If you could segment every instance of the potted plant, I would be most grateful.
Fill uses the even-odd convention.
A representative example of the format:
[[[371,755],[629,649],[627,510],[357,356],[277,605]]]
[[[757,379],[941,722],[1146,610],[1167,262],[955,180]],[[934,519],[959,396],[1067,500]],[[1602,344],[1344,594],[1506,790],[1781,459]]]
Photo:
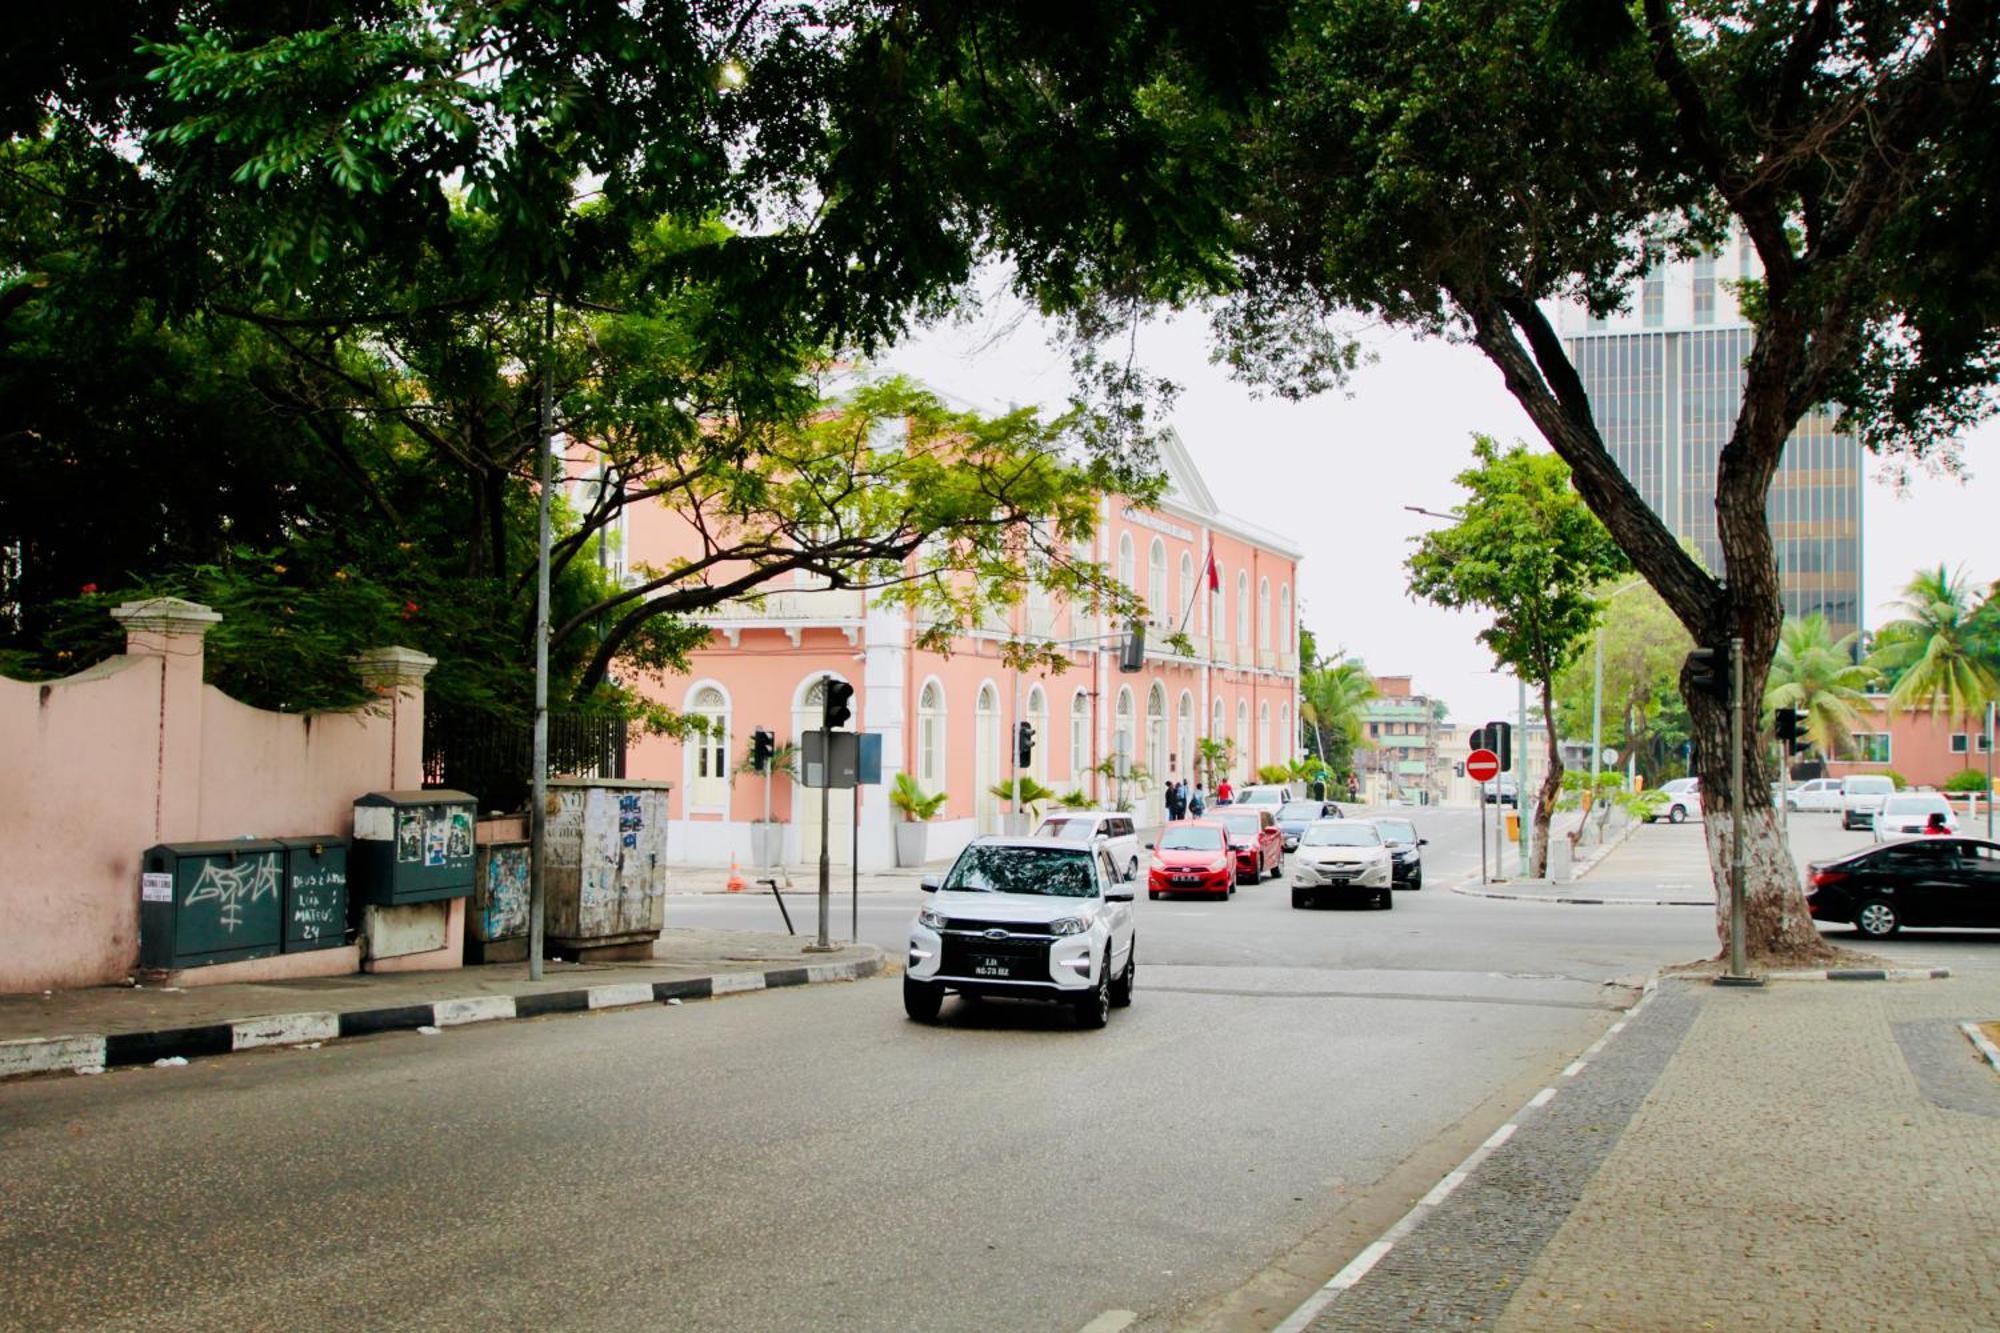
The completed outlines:
[[[910,773],[903,771],[896,774],[889,793],[889,800],[892,807],[903,815],[903,821],[895,826],[895,856],[897,865],[904,868],[922,866],[927,859],[927,821],[935,817],[945,804],[948,796],[944,793],[926,794]]]
[[[751,822],[752,860],[754,865],[764,868],[777,866],[783,858],[783,822],[774,820],[756,820]],[[746,748],[744,757],[737,768],[736,773],[764,776],[767,784],[780,776],[790,777],[799,749],[791,741],[775,745],[768,763],[761,767],[755,761],[754,744]]]
[[[1018,780],[1020,814],[1011,809],[1016,797],[1016,783],[1010,780],[996,784],[988,789],[990,794],[999,798],[1010,806],[1003,818],[1003,827],[1009,836],[1022,836],[1028,833],[1030,821],[1039,814],[1039,805],[1054,798],[1056,793],[1029,775],[1022,775]]]

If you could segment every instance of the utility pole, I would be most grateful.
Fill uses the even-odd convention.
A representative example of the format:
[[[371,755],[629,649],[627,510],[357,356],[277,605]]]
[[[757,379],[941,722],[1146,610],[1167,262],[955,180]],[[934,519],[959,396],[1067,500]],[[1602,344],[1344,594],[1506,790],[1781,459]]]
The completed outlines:
[[[1761,980],[1748,975],[1745,956],[1745,908],[1744,897],[1747,868],[1747,844],[1745,822],[1748,806],[1744,791],[1743,736],[1744,729],[1743,644],[1741,637],[1731,637],[1729,650],[1731,678],[1729,683],[1731,755],[1731,791],[1730,928],[1728,972],[1717,979],[1718,984],[1736,986],[1762,985]]]
[[[1996,708],[2000,708],[1995,702],[1989,701],[1987,713],[1986,739],[1987,747],[1987,770],[1988,786],[1986,796],[1986,835],[1989,841],[1994,838],[1994,763]]]
[[[1528,877],[1530,866],[1529,831],[1527,809],[1529,786],[1529,734],[1527,714],[1527,695],[1524,677],[1517,677],[1519,692],[1515,755],[1517,783],[1516,811],[1518,835],[1518,877],[1524,880]],[[1544,720],[1550,726],[1553,720]]]
[[[821,844],[817,865],[818,913],[818,930],[815,951],[830,951],[832,947],[829,936],[830,898],[830,800],[832,760],[831,747],[831,692],[834,682],[830,676],[824,679],[829,701],[823,709],[821,733],[821,794],[820,798]]]
[[[531,749],[531,787],[530,834],[531,838],[529,978],[538,981],[543,977],[546,901],[545,894],[548,742],[548,689],[551,583],[552,494],[555,483],[553,449],[553,378],[555,298],[552,292],[545,297],[538,434],[539,464],[534,682],[534,712]]]

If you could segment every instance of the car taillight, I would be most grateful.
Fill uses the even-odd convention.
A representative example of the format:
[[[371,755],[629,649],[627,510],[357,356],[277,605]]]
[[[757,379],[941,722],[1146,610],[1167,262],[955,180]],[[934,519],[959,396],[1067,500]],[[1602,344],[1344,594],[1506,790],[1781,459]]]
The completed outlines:
[[[1814,870],[1808,879],[1807,890],[1808,895],[1819,888],[1829,886],[1843,882],[1849,878],[1849,873],[1840,871],[1827,869]]]

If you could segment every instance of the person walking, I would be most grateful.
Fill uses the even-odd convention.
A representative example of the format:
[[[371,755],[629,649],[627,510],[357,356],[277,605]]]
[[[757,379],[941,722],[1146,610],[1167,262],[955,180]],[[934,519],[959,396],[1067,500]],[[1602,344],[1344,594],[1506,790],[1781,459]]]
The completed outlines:
[[[1189,812],[1192,817],[1198,819],[1202,817],[1205,812],[1204,786],[1201,782],[1197,782],[1189,800]]]
[[[1167,817],[1171,821],[1178,821],[1184,817],[1186,802],[1184,788],[1179,780],[1170,780],[1166,787],[1164,799]]]
[[[1233,797],[1233,788],[1226,774],[1218,783],[1215,793],[1217,804],[1222,807],[1231,804]]]

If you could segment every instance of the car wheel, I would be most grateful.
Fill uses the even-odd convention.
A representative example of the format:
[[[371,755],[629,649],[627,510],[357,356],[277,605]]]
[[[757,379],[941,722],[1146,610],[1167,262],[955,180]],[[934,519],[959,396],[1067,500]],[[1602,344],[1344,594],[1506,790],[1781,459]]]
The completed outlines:
[[[1420,890],[1423,886],[1423,876],[1420,869],[1410,877],[1407,887],[1412,890]]]
[[[1668,813],[1669,822],[1677,825],[1683,823],[1687,817],[1685,809],[1681,806],[1675,804]]]
[[[1097,981],[1086,994],[1074,1001],[1075,1006],[1074,1015],[1078,1027],[1086,1029],[1101,1029],[1107,1025],[1112,1001],[1109,968],[1109,945],[1107,942],[1107,954],[1100,967]]]
[[[917,981],[905,976],[903,988],[904,1004],[907,1016],[914,1021],[923,1022],[935,1021],[940,1011],[945,988],[937,984]]]
[[[1138,863],[1136,857],[1129,861],[1126,868],[1125,877],[1129,881],[1137,878]]]
[[[1149,900],[1158,901],[1162,895],[1157,891],[1149,890],[1148,893]]]
[[[1377,901],[1379,907],[1383,910],[1394,910],[1394,899],[1392,891],[1384,888],[1380,893]]]
[[[1861,905],[1855,912],[1855,924],[1859,933],[1869,938],[1882,939],[1896,934],[1900,927],[1900,919],[1896,908],[1890,903],[1881,899],[1871,899]]]
[[[1127,963],[1121,974],[1112,984],[1110,994],[1110,1002],[1113,1007],[1127,1007],[1132,1003],[1136,974],[1136,937],[1128,948],[1128,958]]]
[[[1310,906],[1309,895],[1305,890],[1294,889],[1291,894],[1291,906],[1295,909],[1304,909]]]

